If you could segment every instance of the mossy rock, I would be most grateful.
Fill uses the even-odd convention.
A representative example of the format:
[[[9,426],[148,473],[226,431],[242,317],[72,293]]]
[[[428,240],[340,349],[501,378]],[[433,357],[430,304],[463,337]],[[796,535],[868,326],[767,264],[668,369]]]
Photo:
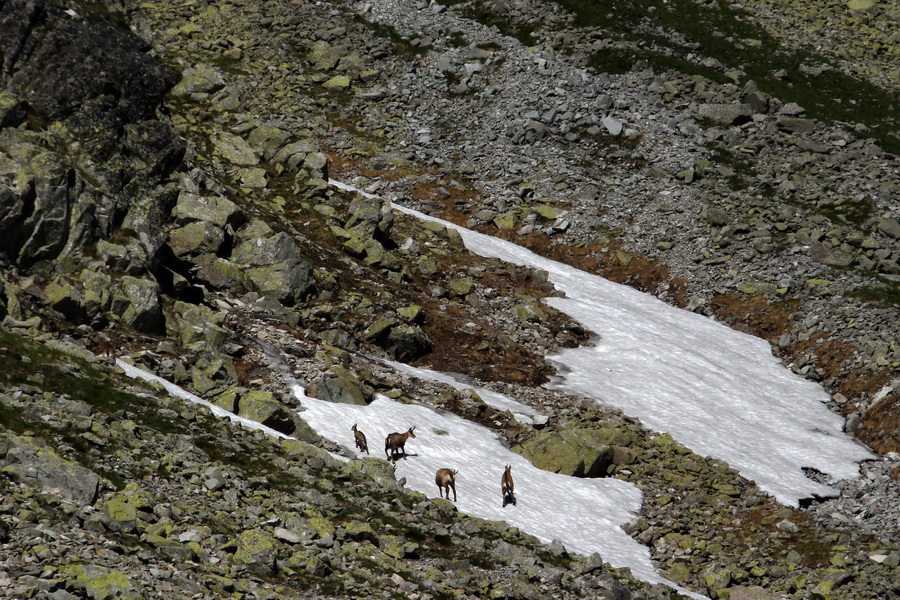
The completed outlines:
[[[615,438],[614,430],[594,429],[570,429],[561,431],[542,433],[521,445],[515,446],[512,450],[528,458],[536,467],[553,472],[578,477],[602,477],[608,474],[608,470],[613,463],[615,452],[609,441]]]
[[[137,589],[125,573],[101,566],[86,564],[72,564],[63,566],[59,570],[59,576],[66,580],[68,587],[82,591],[84,595],[92,600],[107,600],[113,598],[125,600],[137,600],[144,597]]]
[[[217,254],[225,239],[225,234],[222,228],[208,222],[194,222],[170,231],[168,237],[168,242],[173,252],[177,256],[208,254]]]
[[[310,382],[308,393],[313,397],[331,402],[366,406],[374,399],[374,392],[351,372],[339,366],[332,366],[318,378]]]
[[[246,217],[242,210],[233,202],[225,198],[217,196],[206,197],[187,192],[182,192],[173,211],[173,216],[179,224],[185,224],[195,222],[207,222],[221,229],[229,225],[236,229],[245,223]]]
[[[295,412],[285,407],[269,392],[254,390],[242,394],[238,401],[238,415],[264,425],[287,435],[292,435],[302,426],[303,422]]]
[[[80,505],[90,505],[95,501],[102,480],[90,470],[74,462],[69,461],[59,456],[50,448],[43,445],[32,437],[0,434],[0,453],[6,456],[0,460],[0,471],[6,476],[40,491],[56,494],[65,500]]]
[[[277,542],[269,532],[256,529],[250,529],[241,533],[236,540],[237,549],[233,557],[235,562],[246,565],[249,571],[256,575],[265,577],[272,576],[275,571],[275,566]]]

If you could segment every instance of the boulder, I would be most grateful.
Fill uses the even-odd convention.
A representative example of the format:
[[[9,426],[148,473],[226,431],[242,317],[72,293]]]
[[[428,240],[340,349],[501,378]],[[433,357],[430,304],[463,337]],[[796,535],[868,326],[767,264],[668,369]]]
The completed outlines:
[[[528,458],[536,467],[553,472],[578,477],[602,477],[608,474],[608,469],[613,463],[615,452],[610,444],[615,438],[615,432],[611,430],[597,429],[569,429],[560,431],[541,433],[523,444],[515,446],[512,450]]]
[[[248,529],[240,534],[236,541],[237,549],[233,556],[234,561],[246,566],[251,573],[263,577],[270,577],[275,573],[276,547],[277,542],[269,532],[256,529]]]
[[[238,415],[260,423],[284,434],[293,436],[300,440],[310,443],[317,443],[322,440],[315,431],[292,410],[282,405],[271,393],[262,391],[250,391],[240,395],[238,402]]]
[[[337,366],[333,366],[319,377],[311,382],[307,391],[310,396],[330,402],[359,405],[368,405],[374,398],[374,392],[354,375],[346,369]]]
[[[113,312],[119,316],[126,325],[142,332],[149,333],[160,333],[163,329],[163,316],[159,293],[159,285],[154,281],[128,276],[124,276],[120,281],[112,303]]]
[[[185,224],[198,221],[210,223],[222,229],[229,225],[236,229],[246,222],[246,217],[243,211],[234,203],[222,197],[216,196],[208,197],[182,191],[179,196],[172,215],[178,224]]]
[[[97,565],[89,564],[71,564],[62,566],[57,575],[64,580],[68,588],[79,591],[87,598],[94,600],[105,600],[113,598],[123,600],[137,600],[144,596],[126,574],[120,571]],[[59,597],[75,597],[68,594]]]
[[[389,234],[393,225],[393,213],[388,203],[374,198],[369,198],[358,194],[350,203],[348,218],[344,225],[345,229],[360,236],[384,240]]]
[[[22,123],[27,116],[27,103],[15,96],[6,92],[0,91],[0,129],[7,127],[15,127]]]
[[[182,227],[177,228],[169,232],[168,237],[169,245],[176,256],[207,254],[216,254],[225,240],[225,233],[223,229],[210,222],[200,221],[190,223]]]
[[[139,517],[143,517],[147,520],[152,518],[153,508],[155,502],[149,493],[141,488],[137,483],[132,482],[127,484],[125,488],[109,497],[103,505],[101,518],[103,523],[109,530],[121,533],[127,533],[136,531]]]
[[[297,262],[286,261],[269,266],[250,268],[245,272],[253,288],[262,295],[277,300],[286,306],[292,306],[298,303],[312,287],[314,283],[311,266],[305,262]]]
[[[223,258],[213,256],[209,256],[207,260],[194,260],[198,267],[195,273],[195,278],[201,282],[216,290],[228,289],[240,294],[250,290],[250,282],[243,268],[233,262]]]
[[[892,239],[900,239],[900,220],[890,217],[892,218],[882,218],[877,223],[877,229]]]
[[[173,307],[174,318],[167,321],[168,335],[180,341],[183,346],[190,347],[196,344],[206,348],[220,348],[229,333],[222,327],[226,314],[222,312],[216,312],[205,306],[176,301]]]
[[[6,476],[34,488],[39,491],[56,494],[65,500],[80,505],[91,505],[95,500],[99,490],[101,479],[90,470],[76,463],[62,458],[51,449],[38,443],[34,438],[0,433],[0,470]]]
[[[745,103],[738,103],[725,104],[709,103],[698,106],[698,114],[701,118],[706,119],[718,124],[739,125],[750,121],[755,111],[752,105]]]
[[[82,293],[83,307],[88,318],[92,320],[98,317],[110,309],[112,299],[111,289],[113,285],[113,280],[106,272],[90,269],[84,269],[79,276],[82,287]]]
[[[84,322],[86,318],[85,304],[81,286],[65,277],[57,277],[43,288],[43,292],[46,297],[50,307],[64,315],[69,320],[78,323]]]
[[[75,178],[70,168],[57,155],[35,149],[33,154],[15,157],[19,162],[25,161],[26,166],[21,168],[15,177],[17,185],[0,189],[0,253],[7,255],[12,262],[26,268],[41,260],[53,260],[60,254],[69,238],[72,228],[70,221],[75,195],[73,188]]]
[[[225,87],[225,83],[223,77],[215,67],[204,63],[199,63],[191,67],[185,69],[182,74],[181,80],[176,84],[172,90],[172,94],[177,97],[182,97],[200,93],[205,94],[213,93]]]
[[[391,328],[387,336],[377,344],[396,360],[403,362],[409,362],[431,352],[433,345],[425,332],[416,325],[401,324]]]

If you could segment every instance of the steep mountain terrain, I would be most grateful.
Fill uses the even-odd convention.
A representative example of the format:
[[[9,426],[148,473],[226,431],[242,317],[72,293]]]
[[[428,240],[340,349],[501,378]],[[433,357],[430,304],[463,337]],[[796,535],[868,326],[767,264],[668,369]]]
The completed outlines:
[[[301,597],[518,598],[669,598],[672,588],[647,585],[593,557],[578,556],[507,526],[459,514],[451,502],[409,491],[381,458],[357,458],[311,431],[284,388],[284,370],[304,382],[310,395],[338,402],[367,403],[378,393],[447,410],[491,428],[524,453],[553,431],[592,436],[610,448],[600,474],[630,480],[646,495],[643,513],[629,527],[670,581],[712,598],[898,598],[900,575],[900,346],[900,162],[896,6],[876,1],[772,3],[477,0],[439,4],[421,0],[168,2],[0,1],[0,361],[0,593],[9,598],[297,598]],[[721,462],[694,454],[619,412],[540,387],[553,373],[549,352],[591,342],[590,333],[541,301],[557,293],[544,274],[471,255],[453,231],[393,212],[389,200],[506,239],[764,338],[792,370],[824,385],[851,432],[883,458],[863,465],[860,480],[834,483],[842,495],[785,508]],[[379,357],[457,372],[552,414],[548,422],[532,427],[488,406],[473,392],[460,392],[385,368]],[[291,440],[243,428],[123,375],[113,358],[137,364]],[[329,180],[348,182],[378,197],[349,192]]]

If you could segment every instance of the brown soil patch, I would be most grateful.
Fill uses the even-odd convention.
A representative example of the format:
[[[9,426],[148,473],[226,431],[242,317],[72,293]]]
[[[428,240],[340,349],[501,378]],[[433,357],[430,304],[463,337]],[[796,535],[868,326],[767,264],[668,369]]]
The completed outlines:
[[[740,329],[755,336],[767,339],[779,336],[790,329],[789,316],[796,311],[796,305],[792,303],[770,303],[765,296],[740,296],[732,294],[721,294],[713,297],[710,303],[717,317],[736,329],[737,323],[741,325]]]
[[[864,414],[858,437],[879,454],[884,454],[888,452],[900,452],[900,395],[894,393],[884,399]]]

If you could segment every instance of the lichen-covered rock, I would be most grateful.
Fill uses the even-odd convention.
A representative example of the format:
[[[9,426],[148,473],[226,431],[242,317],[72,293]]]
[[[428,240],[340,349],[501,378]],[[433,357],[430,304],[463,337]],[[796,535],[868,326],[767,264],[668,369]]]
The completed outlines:
[[[16,96],[4,91],[0,91],[0,129],[7,127],[15,127],[24,121],[27,115],[27,103]]]
[[[224,355],[205,355],[198,359],[191,371],[191,378],[193,387],[198,394],[204,395],[213,390],[234,384],[237,380],[237,373],[232,359]]]
[[[375,342],[397,361],[407,362],[413,360],[431,352],[433,345],[427,335],[419,326],[412,324],[400,324],[391,328],[386,337],[380,338]]]
[[[177,97],[182,97],[197,94],[209,94],[218,91],[225,87],[225,83],[223,78],[219,71],[214,67],[205,63],[198,63],[183,70],[181,80],[172,88],[172,94]]]
[[[199,346],[208,349],[216,349],[221,347],[229,333],[222,327],[226,316],[225,312],[216,312],[206,306],[176,301],[173,307],[173,318],[166,321],[168,335],[180,341],[181,344],[187,347]]]
[[[256,166],[259,162],[260,158],[256,151],[242,137],[226,132],[224,132],[213,139],[213,144],[217,153],[223,158],[234,165],[245,166]]]
[[[229,260],[212,255],[197,257],[193,262],[198,266],[194,277],[201,282],[216,290],[231,290],[238,294],[250,291],[250,282],[243,268]]]
[[[171,230],[168,235],[168,241],[173,253],[177,256],[205,254],[217,254],[225,239],[225,231],[211,222],[199,221]]]
[[[360,405],[368,405],[374,398],[374,392],[349,371],[339,366],[332,366],[318,378],[310,382],[308,392],[310,396],[331,402]]]
[[[301,251],[292,237],[284,233],[280,233],[267,237],[254,237],[244,231],[239,234],[239,239],[245,240],[234,249],[231,258],[233,262],[247,266],[246,275],[253,288],[261,294],[279,301],[288,306],[295,304],[306,295],[315,283],[311,265],[302,258]]]
[[[614,458],[614,449],[609,445],[616,433],[600,429],[569,429],[567,430],[541,433],[521,445],[515,446],[512,450],[528,458],[538,468],[566,475],[581,477],[604,477]]]
[[[72,564],[61,567],[59,574],[64,580],[68,588],[81,593],[91,600],[107,600],[115,598],[125,600],[137,600],[144,597],[126,574],[121,571],[93,564]]]
[[[43,292],[47,299],[48,304],[55,310],[61,313],[68,319],[77,323],[84,322],[86,316],[85,303],[81,286],[64,277],[57,277],[43,288]]]
[[[125,276],[119,281],[118,290],[114,294],[112,305],[113,312],[121,318],[124,324],[137,330],[148,333],[157,333],[162,331],[164,323],[158,284],[154,281],[129,276]]]
[[[276,550],[277,542],[269,532],[256,529],[250,529],[241,533],[236,540],[237,549],[233,556],[235,562],[245,565],[250,571],[259,576],[267,577],[273,575],[275,571]]]
[[[125,488],[109,497],[103,504],[103,523],[109,530],[124,533],[137,530],[139,515],[147,519],[152,513],[155,502],[149,493],[141,488],[137,483],[132,482],[127,484]]]
[[[286,306],[292,306],[298,303],[314,285],[311,266],[305,262],[286,261],[267,266],[248,268],[245,273],[252,287],[260,294],[279,301]]]
[[[218,196],[202,196],[197,194],[181,191],[172,215],[178,223],[205,222],[210,223],[222,229],[229,225],[236,229],[245,223],[246,217],[243,211],[236,204],[225,198]]]
[[[284,434],[291,435],[301,426],[299,418],[295,412],[286,408],[269,392],[253,390],[241,394],[238,400],[238,415],[260,423]]]
[[[41,444],[33,438],[8,434],[0,434],[0,451],[2,471],[5,475],[41,491],[55,494],[67,501],[82,505],[91,505],[98,495],[101,479],[90,470],[76,463],[62,458],[51,448]]]

